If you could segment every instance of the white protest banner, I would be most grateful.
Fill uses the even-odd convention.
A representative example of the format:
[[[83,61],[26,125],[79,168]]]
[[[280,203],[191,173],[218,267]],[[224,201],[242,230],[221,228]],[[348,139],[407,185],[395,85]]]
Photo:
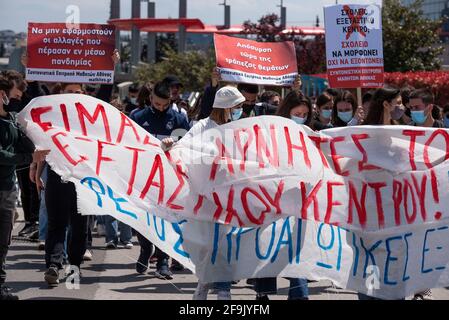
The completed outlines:
[[[338,5],[326,6],[324,9],[325,18],[326,40],[327,72],[330,86],[333,88],[374,88],[383,87],[384,83],[384,69],[382,31],[381,7],[375,4],[369,5],[349,4],[351,5]]]
[[[170,152],[163,152],[158,141],[113,107],[97,99],[81,95],[57,95],[34,99],[19,115],[20,123],[38,148],[52,150],[47,160],[53,170],[76,185],[80,212],[84,214],[109,214],[137,229],[169,253],[195,270],[198,276],[209,281],[278,275],[333,279],[340,286],[367,293],[365,282],[372,268],[380,272],[380,289],[370,294],[387,298],[397,298],[416,290],[449,284],[446,266],[449,260],[447,240],[449,177],[449,132],[445,130],[395,126],[375,126],[338,128],[318,133],[281,117],[262,117],[245,119],[207,131],[201,136],[186,135]]]

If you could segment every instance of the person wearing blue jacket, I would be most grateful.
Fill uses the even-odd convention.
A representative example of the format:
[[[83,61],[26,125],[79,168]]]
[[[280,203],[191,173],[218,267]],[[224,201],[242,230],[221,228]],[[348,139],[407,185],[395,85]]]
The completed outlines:
[[[178,136],[184,135],[178,132],[184,130],[186,134],[190,128],[187,118],[180,113],[175,111],[171,106],[170,97],[170,89],[168,85],[162,81],[154,85],[151,98],[151,107],[143,109],[131,115],[131,119],[151,134],[160,140],[172,137],[172,133],[176,130]],[[136,267],[136,271],[141,274],[145,273],[148,268],[149,261],[154,251],[154,247],[152,243],[140,234],[137,234],[141,249],[139,258]],[[172,274],[168,265],[169,255],[157,249],[155,253],[157,260],[156,271],[155,275],[160,279],[172,280]]]

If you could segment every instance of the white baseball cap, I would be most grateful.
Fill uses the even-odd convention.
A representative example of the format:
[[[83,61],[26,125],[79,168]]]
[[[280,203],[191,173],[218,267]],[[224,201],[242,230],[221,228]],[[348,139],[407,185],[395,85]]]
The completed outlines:
[[[217,91],[214,103],[213,108],[220,109],[229,109],[234,107],[246,101],[246,99],[238,89],[234,87],[230,86],[225,86]]]

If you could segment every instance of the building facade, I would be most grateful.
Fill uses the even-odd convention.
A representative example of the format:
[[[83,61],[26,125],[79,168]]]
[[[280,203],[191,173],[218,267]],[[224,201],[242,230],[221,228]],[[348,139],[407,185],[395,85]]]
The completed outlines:
[[[448,13],[449,1],[445,0],[424,0],[423,3],[422,7],[424,14],[424,16],[430,19],[435,20],[439,19],[444,15],[448,15]],[[405,4],[409,4],[415,1],[416,0],[403,0],[401,1]]]

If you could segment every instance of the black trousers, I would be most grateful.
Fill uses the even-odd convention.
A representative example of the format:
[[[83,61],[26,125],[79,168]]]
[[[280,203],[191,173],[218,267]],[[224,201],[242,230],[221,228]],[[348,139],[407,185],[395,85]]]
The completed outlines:
[[[39,214],[40,204],[39,193],[38,195],[36,184],[31,181],[29,177],[29,168],[19,168],[16,172],[17,177],[21,193],[20,195],[24,213],[24,218],[27,223],[34,223],[39,221]]]
[[[17,199],[17,191],[14,189],[10,191],[0,191],[0,284],[4,283],[6,279],[6,257],[10,246],[14,220],[15,207]]]
[[[70,228],[67,241],[67,253],[70,264],[75,266],[80,267],[87,247],[88,227],[88,216],[83,216],[77,212],[77,199],[75,187],[73,183],[63,183],[60,177],[53,170],[49,170],[45,193],[45,197],[48,216],[48,232],[45,247],[46,252],[45,256],[47,268],[51,266],[62,268],[63,264],[63,255],[64,243],[66,236],[66,231]]]
[[[146,238],[143,236],[138,232],[137,231],[137,236],[139,243],[140,244],[142,253],[148,255],[148,257],[151,253],[153,244]],[[168,262],[169,256],[158,248],[157,249],[157,246],[154,254],[157,258],[157,268],[159,268],[164,265],[168,266]]]

